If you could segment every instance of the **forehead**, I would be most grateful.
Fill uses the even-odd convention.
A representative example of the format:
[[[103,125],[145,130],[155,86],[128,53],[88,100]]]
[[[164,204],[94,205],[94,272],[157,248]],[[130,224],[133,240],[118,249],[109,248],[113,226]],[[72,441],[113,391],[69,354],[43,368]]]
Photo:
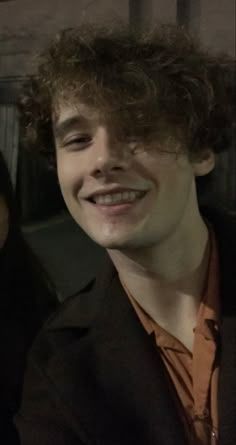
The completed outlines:
[[[122,110],[116,111],[116,112],[110,107],[102,107],[96,108],[74,99],[70,101],[57,101],[52,114],[53,129],[55,138],[58,139],[63,138],[66,134],[75,129],[84,129],[86,130],[95,129],[99,126],[104,126],[109,132],[119,137],[119,138],[129,133],[131,126],[131,122],[128,123],[128,119],[124,119]],[[135,131],[131,132],[135,134]]]
[[[98,121],[100,113],[97,110],[93,109],[87,105],[83,104],[84,103],[76,102],[76,104],[73,100],[69,102],[59,101],[54,105],[52,113],[52,119],[54,127],[60,126],[64,122],[71,119],[76,118],[82,121]]]
[[[112,106],[104,109],[100,108],[96,108],[83,102],[77,97],[73,98],[70,96],[66,99],[57,100],[54,105],[52,116],[54,135],[56,139],[62,137],[67,133],[75,129],[84,128],[95,128],[101,125],[106,127],[108,131],[114,133],[120,137],[128,135],[137,136],[146,139],[163,140],[172,138],[175,142],[185,139],[183,128],[179,125],[169,121],[164,117],[160,117],[155,123],[154,129],[152,124],[144,129],[140,123],[138,117],[134,114],[129,112],[124,116],[122,110],[116,110],[116,113],[112,108]]]

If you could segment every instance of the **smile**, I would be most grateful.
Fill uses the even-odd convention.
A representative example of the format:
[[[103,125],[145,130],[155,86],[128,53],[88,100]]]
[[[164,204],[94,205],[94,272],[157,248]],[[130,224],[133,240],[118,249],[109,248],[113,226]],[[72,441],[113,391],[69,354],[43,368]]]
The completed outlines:
[[[94,203],[100,205],[106,206],[122,204],[127,203],[131,203],[137,200],[137,199],[141,199],[146,193],[146,191],[135,191],[131,190],[133,191],[128,191],[112,193],[99,195],[94,196],[91,200]]]

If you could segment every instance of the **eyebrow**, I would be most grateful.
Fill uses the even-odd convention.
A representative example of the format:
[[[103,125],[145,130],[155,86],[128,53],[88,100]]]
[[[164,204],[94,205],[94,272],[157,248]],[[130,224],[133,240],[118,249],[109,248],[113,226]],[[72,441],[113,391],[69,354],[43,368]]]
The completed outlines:
[[[63,120],[65,121],[55,123],[53,127],[54,131],[54,135],[56,139],[63,139],[64,136],[76,128],[87,125],[87,127],[90,122],[91,121],[83,116],[74,116]]]

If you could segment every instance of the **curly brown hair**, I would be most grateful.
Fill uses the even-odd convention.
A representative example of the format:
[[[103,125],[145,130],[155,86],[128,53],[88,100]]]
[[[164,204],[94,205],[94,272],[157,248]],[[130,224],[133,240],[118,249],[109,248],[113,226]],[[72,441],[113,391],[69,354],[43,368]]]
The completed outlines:
[[[82,27],[63,30],[41,56],[37,76],[28,81],[20,102],[21,127],[24,139],[50,157],[54,157],[54,143],[52,123],[52,114],[57,112],[57,104],[61,101],[79,101],[114,119],[115,125],[120,131],[144,138],[157,131],[159,121],[164,118],[169,123],[179,126],[184,129],[189,153],[195,155],[207,146],[217,153],[228,148],[232,142],[233,130],[235,126],[235,61],[225,55],[213,55],[203,49],[198,41],[192,37],[183,29],[174,25],[163,25],[149,32],[136,30],[121,26],[111,29],[84,24]]]

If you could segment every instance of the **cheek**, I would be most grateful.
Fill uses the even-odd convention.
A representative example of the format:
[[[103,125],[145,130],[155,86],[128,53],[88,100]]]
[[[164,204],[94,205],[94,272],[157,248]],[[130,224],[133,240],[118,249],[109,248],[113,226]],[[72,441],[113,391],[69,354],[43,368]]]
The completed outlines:
[[[193,173],[191,167],[186,163],[174,163],[167,166],[162,166],[162,168],[158,168],[157,174],[158,182],[157,186],[161,195],[165,198],[167,202],[174,202],[178,203],[178,201],[185,200],[188,193],[191,187],[191,184],[194,179]]]
[[[57,157],[57,171],[59,183],[62,191],[63,195],[73,195],[80,186],[82,182],[82,175],[80,170],[78,167],[78,163],[74,157],[69,155],[59,154]]]

